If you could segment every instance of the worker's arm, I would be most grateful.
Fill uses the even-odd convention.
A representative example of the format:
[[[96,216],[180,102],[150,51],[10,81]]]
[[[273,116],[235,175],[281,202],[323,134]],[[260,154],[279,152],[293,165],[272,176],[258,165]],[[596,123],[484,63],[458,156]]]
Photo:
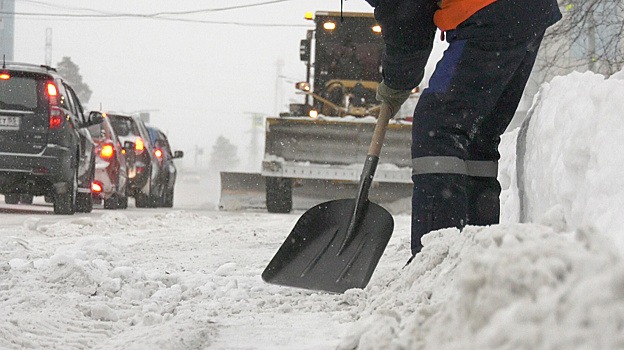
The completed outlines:
[[[382,28],[382,33],[386,45],[382,65],[384,82],[388,87],[398,90],[410,90],[419,85],[424,75],[424,69],[432,49],[436,28],[432,18],[437,8],[436,0],[366,0],[375,7],[375,16]]]

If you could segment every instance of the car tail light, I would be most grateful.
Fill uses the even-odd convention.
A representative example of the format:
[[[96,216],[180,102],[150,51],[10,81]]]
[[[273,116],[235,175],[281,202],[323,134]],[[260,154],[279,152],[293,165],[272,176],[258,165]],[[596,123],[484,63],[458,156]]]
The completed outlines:
[[[7,73],[0,73],[0,80],[8,80],[12,77]]]
[[[101,193],[103,189],[102,184],[98,182],[93,182],[91,187],[92,191],[92,192],[97,193]]]
[[[140,154],[144,151],[145,147],[144,143],[141,137],[139,137],[136,139],[135,146],[135,150],[137,154]]]
[[[49,100],[49,129],[56,129],[61,127],[63,122],[63,112],[58,106],[58,90],[56,86],[53,82],[48,82],[45,87]]]
[[[46,88],[48,95],[51,98],[55,98],[58,96],[58,92],[57,88],[55,84],[50,82],[51,83],[47,83]]]
[[[157,149],[154,151],[154,155],[158,158],[156,159],[162,160],[163,154],[162,150],[161,149]]]
[[[49,123],[49,128],[52,129],[57,129],[61,127],[63,122],[63,114],[61,109],[57,107],[54,106],[50,106]]]
[[[114,150],[115,152],[113,145],[109,144],[104,144],[101,149],[100,152],[100,157],[104,159],[109,159],[113,157],[114,155]]]

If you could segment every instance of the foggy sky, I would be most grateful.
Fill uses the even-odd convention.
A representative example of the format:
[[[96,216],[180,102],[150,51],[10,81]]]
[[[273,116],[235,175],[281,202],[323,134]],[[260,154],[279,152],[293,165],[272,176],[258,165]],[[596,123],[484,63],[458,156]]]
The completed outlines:
[[[266,27],[225,24],[204,24],[158,20],[147,18],[63,18],[44,16],[17,16],[15,22],[15,61],[45,64],[46,28],[52,28],[52,66],[56,65],[66,55],[80,67],[80,73],[93,92],[87,108],[131,112],[150,110],[152,124],[162,127],[169,135],[173,148],[187,151],[187,160],[192,157],[195,145],[205,148],[208,154],[219,134],[225,136],[238,146],[241,161],[246,162],[246,149],[250,147],[252,123],[250,113],[273,115],[278,103],[285,112],[288,102],[300,102],[304,98],[294,94],[294,80],[305,80],[305,65],[299,59],[299,42],[313,23],[303,19],[306,11],[328,10],[339,11],[340,0],[294,0],[262,6],[172,17],[187,19],[247,23],[310,25],[310,27]],[[238,0],[216,1],[186,0],[180,1],[154,0],[149,2],[120,0],[99,1],[69,0],[16,0],[16,13],[77,14],[115,13],[142,14],[221,8],[263,2],[267,0]],[[364,0],[349,0],[344,3],[345,11],[372,11]],[[277,80],[277,60],[283,61],[282,77]],[[276,86],[283,95],[276,100]]]

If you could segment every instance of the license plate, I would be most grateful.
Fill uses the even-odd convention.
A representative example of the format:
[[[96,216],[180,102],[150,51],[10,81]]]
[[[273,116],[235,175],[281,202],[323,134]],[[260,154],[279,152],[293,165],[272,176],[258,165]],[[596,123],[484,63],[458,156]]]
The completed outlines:
[[[14,116],[1,116],[0,114],[0,130],[19,130],[20,122],[20,117]]]

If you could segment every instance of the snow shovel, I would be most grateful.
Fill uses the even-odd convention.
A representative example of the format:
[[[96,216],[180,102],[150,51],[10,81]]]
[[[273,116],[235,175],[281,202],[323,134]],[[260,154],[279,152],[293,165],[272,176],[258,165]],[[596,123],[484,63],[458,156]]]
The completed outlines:
[[[340,293],[352,288],[364,288],[368,283],[382,255],[393,232],[394,222],[390,213],[380,206],[369,201],[368,195],[377,165],[386,130],[391,114],[389,107],[384,104],[381,108],[361,176],[357,198],[333,200],[315,206],[307,211],[301,216],[291,232],[263,272],[262,279],[269,283],[300,288]]]

